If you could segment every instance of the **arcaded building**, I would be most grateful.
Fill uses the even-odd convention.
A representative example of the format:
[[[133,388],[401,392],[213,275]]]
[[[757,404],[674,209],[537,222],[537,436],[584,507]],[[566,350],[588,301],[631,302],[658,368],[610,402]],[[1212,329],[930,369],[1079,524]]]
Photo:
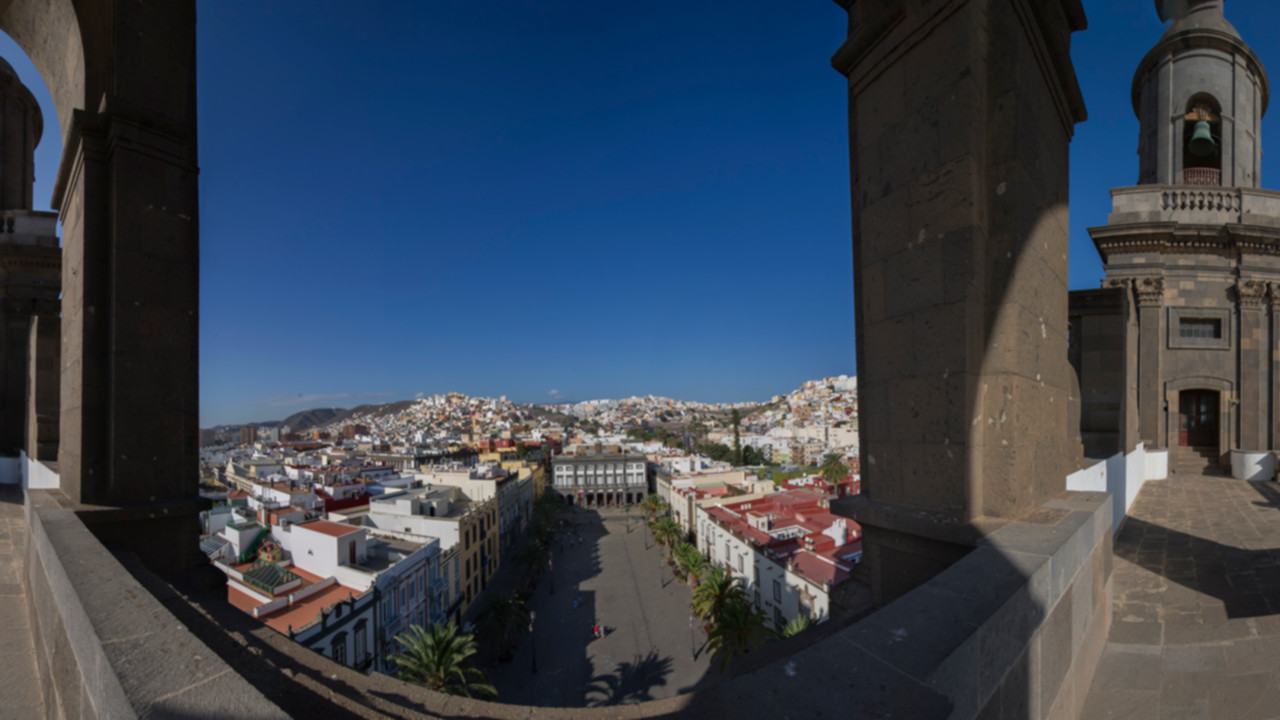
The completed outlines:
[[[1139,121],[1137,185],[1112,189],[1113,208],[1106,225],[1088,229],[1106,268],[1102,290],[1071,293],[1069,352],[1080,381],[1081,435],[1087,454],[1097,456],[1128,450],[1143,441],[1148,449],[1168,448],[1171,471],[1233,471],[1240,478],[1273,474],[1271,451],[1280,446],[1280,227],[1280,193],[1260,188],[1261,121],[1269,102],[1269,82],[1258,57],[1224,16],[1222,0],[1202,0],[1161,14],[1173,23],[1139,64],[1132,85],[1132,104]]]

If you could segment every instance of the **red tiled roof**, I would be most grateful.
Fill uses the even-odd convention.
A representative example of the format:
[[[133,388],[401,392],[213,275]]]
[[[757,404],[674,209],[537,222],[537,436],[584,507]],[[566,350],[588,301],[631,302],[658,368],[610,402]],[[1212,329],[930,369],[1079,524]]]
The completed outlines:
[[[312,595],[268,615],[259,618],[266,624],[281,633],[287,634],[290,626],[294,629],[298,630],[316,620],[322,610],[357,594],[357,591],[339,584],[334,584]]]

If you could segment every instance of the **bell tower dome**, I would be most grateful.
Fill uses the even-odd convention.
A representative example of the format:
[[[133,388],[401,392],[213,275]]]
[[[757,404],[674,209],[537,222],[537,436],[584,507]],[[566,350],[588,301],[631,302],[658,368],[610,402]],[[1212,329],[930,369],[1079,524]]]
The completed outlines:
[[[0,57],[0,210],[30,210],[34,207],[32,194],[35,177],[34,151],[41,138],[43,127],[42,114],[35,98],[23,84],[10,64]]]
[[[1255,188],[1260,187],[1261,121],[1269,102],[1269,82],[1260,60],[1223,15],[1223,0],[1156,0],[1157,13],[1171,25],[1139,64],[1132,85],[1132,104],[1140,122],[1139,152],[1140,158],[1138,184],[1197,185]]]

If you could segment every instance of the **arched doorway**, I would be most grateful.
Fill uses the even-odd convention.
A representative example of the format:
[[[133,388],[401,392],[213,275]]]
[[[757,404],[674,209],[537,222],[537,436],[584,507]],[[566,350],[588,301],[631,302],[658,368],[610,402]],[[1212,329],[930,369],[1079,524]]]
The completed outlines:
[[[1227,440],[1230,417],[1224,406],[1224,397],[1229,398],[1229,392],[1202,386],[1192,386],[1176,390],[1176,402],[1170,402],[1171,468],[1175,473],[1184,475],[1217,474],[1221,472],[1224,454],[1228,451],[1229,445]]]

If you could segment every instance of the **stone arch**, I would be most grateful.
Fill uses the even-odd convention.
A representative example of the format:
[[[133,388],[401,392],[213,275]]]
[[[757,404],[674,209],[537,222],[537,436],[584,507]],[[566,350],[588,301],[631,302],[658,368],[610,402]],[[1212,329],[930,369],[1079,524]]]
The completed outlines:
[[[47,86],[54,103],[61,135],[65,144],[74,110],[86,108],[86,91],[85,52],[76,11],[71,0],[0,0],[0,28],[20,46],[38,70]]]
[[[1233,445],[1237,436],[1237,421],[1236,414],[1233,410],[1237,403],[1235,385],[1231,380],[1219,377],[1200,375],[1176,378],[1165,383],[1165,445],[1171,452],[1175,452],[1178,446],[1178,431],[1179,395],[1182,391],[1198,389],[1215,391],[1219,393],[1219,439],[1218,446],[1220,459],[1226,455]]]
[[[197,560],[183,549],[198,537],[197,443],[198,439],[198,211],[194,0],[168,0],[162,3],[122,3],[111,0],[0,0],[0,28],[22,48],[40,73],[52,97],[64,145],[50,203],[62,220],[61,364],[58,461],[61,489],[72,501],[115,509],[83,518],[98,536],[135,550],[154,569],[177,568]]]

